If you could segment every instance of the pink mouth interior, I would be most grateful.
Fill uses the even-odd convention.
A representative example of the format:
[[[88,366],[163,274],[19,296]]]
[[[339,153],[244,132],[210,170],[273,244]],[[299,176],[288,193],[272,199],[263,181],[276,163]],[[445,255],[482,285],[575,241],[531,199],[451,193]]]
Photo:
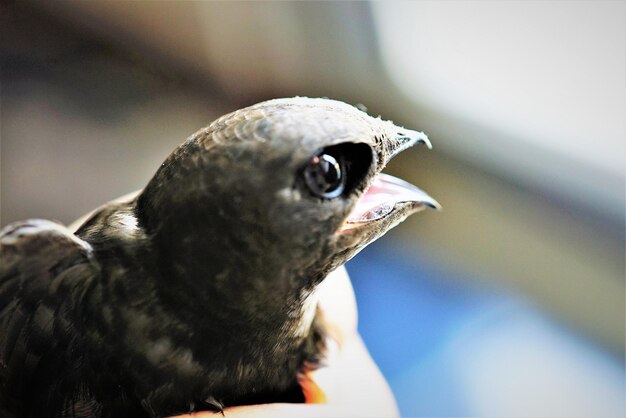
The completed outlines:
[[[361,223],[370,222],[384,217],[391,213],[397,204],[403,202],[417,202],[435,208],[439,207],[438,203],[423,191],[415,186],[401,179],[385,174],[379,174],[360,199],[353,210],[349,215],[344,224],[342,231],[350,229]]]

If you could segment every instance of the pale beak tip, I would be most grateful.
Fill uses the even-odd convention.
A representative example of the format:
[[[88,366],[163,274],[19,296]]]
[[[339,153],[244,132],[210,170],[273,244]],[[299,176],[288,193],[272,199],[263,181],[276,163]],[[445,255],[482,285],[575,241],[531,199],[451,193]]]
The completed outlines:
[[[419,131],[409,130],[403,128],[397,135],[397,139],[412,144],[410,145],[417,144],[424,144],[428,149],[432,149],[432,144],[429,139],[427,135],[423,132]]]
[[[428,149],[432,149],[432,144],[426,134],[422,132],[418,132],[419,137],[418,138],[418,143],[425,144]]]

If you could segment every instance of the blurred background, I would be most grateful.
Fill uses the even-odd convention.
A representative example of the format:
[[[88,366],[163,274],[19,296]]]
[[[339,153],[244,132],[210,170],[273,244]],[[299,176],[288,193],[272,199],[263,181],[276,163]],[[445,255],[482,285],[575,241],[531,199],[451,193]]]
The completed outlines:
[[[626,3],[622,1],[312,2],[140,2],[26,1],[0,4],[1,50],[1,225],[35,216],[67,223],[108,200],[144,186],[164,158],[176,145],[219,115],[265,99],[290,96],[324,96],[366,106],[369,113],[429,134],[435,150],[416,149],[396,157],[387,170],[425,189],[445,206],[443,212],[421,212],[368,248],[348,264],[359,302],[361,333],[395,393],[403,416],[464,416],[625,417],[625,309]]]

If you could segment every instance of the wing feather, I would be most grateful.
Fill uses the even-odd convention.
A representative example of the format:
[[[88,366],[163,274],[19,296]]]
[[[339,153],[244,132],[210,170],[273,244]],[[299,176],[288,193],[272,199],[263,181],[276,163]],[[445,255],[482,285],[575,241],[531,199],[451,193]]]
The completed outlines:
[[[99,270],[92,256],[92,247],[77,237],[65,227],[50,221],[34,219],[9,225],[0,232],[0,402],[7,411],[2,410],[4,416],[46,416],[46,410],[62,410],[68,400],[55,395],[59,393],[73,393],[73,385],[79,384],[72,377],[77,365],[69,363],[80,359],[80,333],[76,328],[76,317],[81,300]]]

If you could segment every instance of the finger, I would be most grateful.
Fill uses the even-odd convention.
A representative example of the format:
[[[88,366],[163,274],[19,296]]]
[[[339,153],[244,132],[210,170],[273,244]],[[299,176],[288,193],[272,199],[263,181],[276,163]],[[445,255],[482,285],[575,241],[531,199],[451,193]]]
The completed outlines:
[[[341,266],[329,274],[325,279],[318,287],[317,292],[318,298],[318,305],[321,311],[327,330],[331,336],[341,346],[344,341],[357,333],[357,325],[358,321],[357,312],[356,301],[353,288],[345,267]]]
[[[226,418],[348,418],[352,417],[373,418],[384,418],[381,415],[360,410],[361,408],[354,408],[325,405],[293,404],[268,404],[264,405],[257,405],[234,407],[228,408],[223,411]],[[182,415],[176,418],[190,417],[195,418],[215,418],[220,416],[213,412],[201,412],[189,415]]]

